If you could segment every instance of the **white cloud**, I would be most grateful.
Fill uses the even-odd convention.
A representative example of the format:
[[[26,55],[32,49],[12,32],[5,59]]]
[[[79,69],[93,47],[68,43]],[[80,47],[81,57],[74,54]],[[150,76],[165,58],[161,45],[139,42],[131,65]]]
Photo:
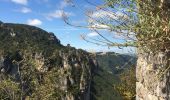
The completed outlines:
[[[29,8],[25,7],[23,7],[20,12],[25,13],[29,13],[33,11]]]
[[[70,12],[65,12],[62,10],[57,10],[55,11],[48,14],[47,13],[47,17],[46,15],[47,19],[51,20],[55,18],[62,18],[63,16],[63,14],[67,16],[73,16],[74,14]]]
[[[90,29],[110,29],[110,27],[106,25],[102,24],[100,24],[96,22],[97,23],[92,23],[94,24],[90,25]]]
[[[63,9],[69,6],[75,6],[71,0],[62,0],[59,4],[59,8],[62,9]]]
[[[129,19],[129,17],[125,14],[121,12],[116,12],[117,17],[123,19]]]
[[[93,13],[90,15],[94,18],[105,18],[118,20],[119,19],[126,19],[129,17],[127,15],[119,11],[115,12],[106,11],[100,10],[98,11]]]
[[[89,25],[90,23],[90,28],[101,29],[111,29],[109,28],[111,27],[106,24],[111,24],[116,23],[118,22],[114,20],[116,20],[120,21],[120,20],[124,21],[122,20],[127,20],[129,17],[125,14],[119,11],[115,12],[107,11],[106,11],[101,10],[97,11],[93,13],[89,13],[89,16],[91,16],[88,20]]]
[[[99,34],[95,32],[90,32],[92,33],[88,33],[87,36],[90,37],[94,37],[99,35]]]
[[[38,19],[29,19],[27,22],[28,26],[29,25],[37,26],[42,24],[42,21]]]
[[[110,12],[101,10],[93,13],[92,14],[91,16],[94,18],[102,18],[107,17],[114,18],[115,20],[116,17],[114,13],[112,12]]]
[[[13,2],[18,4],[27,5],[28,1],[29,0],[10,0]]]
[[[61,1],[60,4],[60,8],[62,9],[68,6],[69,4],[65,1]]]

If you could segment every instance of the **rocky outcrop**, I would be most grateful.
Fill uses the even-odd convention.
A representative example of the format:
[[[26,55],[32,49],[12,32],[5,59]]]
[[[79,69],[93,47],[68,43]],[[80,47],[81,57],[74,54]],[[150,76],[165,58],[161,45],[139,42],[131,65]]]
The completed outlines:
[[[50,35],[48,39],[56,42],[56,43],[60,43],[60,40],[53,34],[55,33],[49,32]]]
[[[3,23],[5,24],[0,28],[1,33],[0,34],[0,88],[3,88],[7,82],[11,82],[10,84],[16,83],[14,88],[12,88],[8,91],[17,91],[16,93],[12,92],[17,96],[16,100],[22,98],[23,100],[27,98],[39,100],[48,100],[46,99],[53,100],[89,100],[90,92],[91,78],[92,70],[97,66],[97,62],[96,62],[94,57],[90,56],[89,53],[82,50],[78,50],[70,46],[71,45],[64,47],[53,33],[49,33],[39,28],[26,25],[11,24],[7,24]],[[8,96],[9,94],[5,92],[1,89],[0,91],[0,99],[4,99],[1,95],[6,95],[7,99],[11,99],[16,98]],[[10,89],[5,87],[6,90]]]
[[[76,51],[75,51],[78,58],[73,57],[73,55],[69,55],[72,54],[74,51],[75,50],[71,51],[67,54],[63,53],[59,55],[63,58],[63,66],[60,70],[61,75],[60,80],[60,89],[66,92],[66,93],[65,97],[61,98],[64,100],[87,100],[91,99],[89,97],[90,93],[89,89],[91,84],[91,69],[92,67],[96,67],[95,64],[91,58],[90,60],[88,56],[84,56],[84,58],[82,58],[78,52]],[[74,95],[76,91],[80,93],[80,95]],[[78,90],[75,89],[77,88],[73,86],[77,86]],[[83,62],[83,59],[86,61],[88,62]],[[83,56],[83,51],[82,54]]]
[[[2,20],[1,22],[0,20],[0,24],[3,24]]]
[[[156,22],[152,23],[150,23],[150,19],[151,20],[157,21],[158,15],[159,17],[161,22],[165,19],[167,20],[164,22],[169,22],[169,18],[170,12],[169,13],[170,7],[170,0],[145,0],[141,2],[139,2],[139,12],[152,17],[151,19],[148,17],[139,17],[140,22],[141,20],[141,27],[145,26],[146,24],[149,26],[144,28],[139,31],[137,36],[138,40],[139,47],[138,50],[139,54],[138,55],[138,59],[136,73],[137,81],[136,86],[137,100],[170,100],[170,42],[169,25],[167,24]],[[169,30],[164,31],[164,26],[169,28],[167,29]],[[157,32],[150,30],[150,28],[149,27],[152,27],[154,31],[155,29]],[[159,29],[159,31],[156,30]]]
[[[169,72],[170,66],[170,60],[169,62],[170,56],[170,52],[168,51],[162,51],[155,53],[149,52],[151,53],[139,52],[138,57],[136,72],[137,81],[136,84],[136,100],[169,100],[170,98],[170,70]]]

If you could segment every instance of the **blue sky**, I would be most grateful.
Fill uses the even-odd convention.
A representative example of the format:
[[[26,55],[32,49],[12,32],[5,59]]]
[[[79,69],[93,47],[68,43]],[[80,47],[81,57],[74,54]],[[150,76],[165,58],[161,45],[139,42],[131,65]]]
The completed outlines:
[[[6,23],[19,23],[33,25],[41,28],[49,32],[53,32],[60,39],[61,43],[65,45],[70,44],[75,47],[77,48],[81,48],[90,51],[113,51],[117,52],[122,53],[134,52],[134,48],[130,48],[118,49],[118,47],[115,47],[108,49],[108,47],[99,46],[94,44],[88,43],[81,39],[80,36],[82,34],[86,34],[88,38],[89,37],[98,38],[99,36],[94,32],[88,29],[84,28],[82,28],[72,27],[66,24],[62,19],[62,12],[64,11],[65,14],[71,19],[72,23],[82,25],[86,25],[87,18],[85,15],[85,10],[83,9],[94,9],[96,8],[92,6],[87,3],[83,0],[77,0],[76,4],[68,3],[67,3],[62,0],[0,0],[0,20]],[[102,0],[91,0],[89,1],[94,2],[99,5],[102,4]],[[108,38],[112,39],[107,31],[103,31],[102,30],[103,34],[108,34]],[[114,40],[115,42],[119,41],[120,43],[120,40]],[[72,6],[76,5],[76,7]],[[66,1],[68,1],[69,0],[65,0]]]

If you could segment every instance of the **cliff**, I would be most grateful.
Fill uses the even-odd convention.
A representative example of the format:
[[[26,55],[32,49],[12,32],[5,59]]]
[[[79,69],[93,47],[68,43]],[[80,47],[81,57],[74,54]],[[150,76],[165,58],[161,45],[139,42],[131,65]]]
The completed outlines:
[[[18,100],[19,99],[25,100],[25,99],[48,100],[46,99],[59,100],[89,100],[89,98],[91,79],[92,69],[97,66],[95,58],[91,57],[90,54],[82,50],[78,50],[72,47],[68,46],[63,46],[57,38],[53,33],[49,33],[39,28],[32,26],[20,24],[2,23],[1,21],[0,26],[0,99]]]
[[[139,44],[138,49],[138,58],[136,70],[136,75],[137,79],[136,86],[136,100],[170,100],[170,38],[169,40],[170,36],[169,24],[161,23],[162,22],[166,19],[165,23],[170,21],[170,11],[169,13],[170,5],[170,0],[162,0],[158,1],[154,0],[144,0],[138,4],[139,13],[144,17],[139,17],[139,28],[141,28],[140,30],[136,32],[137,34],[137,43]],[[165,27],[167,28],[166,32],[164,27]],[[154,22],[152,23],[149,22]]]
[[[170,63],[168,59],[170,59],[170,52],[168,51],[160,51],[156,53],[150,52],[147,53],[141,50],[137,50],[139,51],[138,56],[138,58],[136,70],[136,75],[137,79],[136,86],[136,100],[169,100],[170,98],[170,74],[169,67]]]

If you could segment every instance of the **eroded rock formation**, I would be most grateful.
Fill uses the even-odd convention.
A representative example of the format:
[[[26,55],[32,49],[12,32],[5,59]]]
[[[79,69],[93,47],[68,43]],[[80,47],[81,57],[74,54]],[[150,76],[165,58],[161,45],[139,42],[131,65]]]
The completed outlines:
[[[170,52],[168,51],[163,51],[165,52],[154,53],[156,54],[151,53],[147,53],[141,52],[138,54],[138,58],[136,72],[137,81],[136,86],[136,91],[137,95],[136,99],[139,100],[169,100],[170,98],[170,70],[169,72],[170,63],[169,58],[170,60]]]
[[[16,100],[20,99],[22,100],[26,99],[47,100],[89,100],[91,79],[92,69],[97,66],[95,58],[91,57],[90,54],[82,50],[78,50],[70,46],[63,46],[57,38],[53,33],[49,33],[43,30],[36,27],[26,25],[14,24],[8,24],[4,23],[0,28],[0,89],[0,99],[6,98],[10,100]],[[15,36],[10,34],[15,32]],[[6,93],[7,90],[10,93]],[[12,84],[10,86],[7,84]]]

